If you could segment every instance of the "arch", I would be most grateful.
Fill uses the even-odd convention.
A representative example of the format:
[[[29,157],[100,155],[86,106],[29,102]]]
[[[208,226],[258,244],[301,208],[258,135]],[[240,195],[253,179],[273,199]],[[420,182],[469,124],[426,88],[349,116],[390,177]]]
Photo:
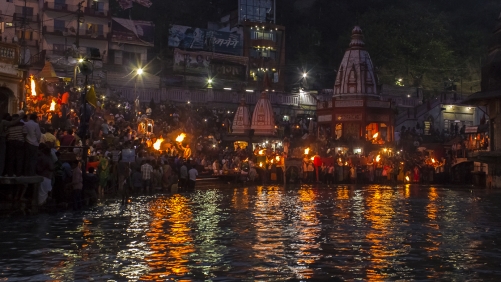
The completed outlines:
[[[3,117],[4,114],[9,112],[9,107],[11,100],[11,98],[14,98],[14,94],[13,91],[6,87],[0,87],[0,118]]]

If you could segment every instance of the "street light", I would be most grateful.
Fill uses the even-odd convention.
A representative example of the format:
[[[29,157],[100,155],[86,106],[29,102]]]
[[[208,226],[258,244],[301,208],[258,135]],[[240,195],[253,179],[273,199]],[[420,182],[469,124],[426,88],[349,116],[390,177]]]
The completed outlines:
[[[136,71],[135,81],[134,88],[134,96],[136,96],[136,99],[134,104],[135,108],[136,115],[139,111],[139,107],[140,107],[139,101],[139,97],[137,95],[137,83],[138,77],[139,77],[143,74],[143,70],[142,68],[138,68]]]
[[[304,78],[308,77],[307,76],[307,73],[305,71],[302,76]]]

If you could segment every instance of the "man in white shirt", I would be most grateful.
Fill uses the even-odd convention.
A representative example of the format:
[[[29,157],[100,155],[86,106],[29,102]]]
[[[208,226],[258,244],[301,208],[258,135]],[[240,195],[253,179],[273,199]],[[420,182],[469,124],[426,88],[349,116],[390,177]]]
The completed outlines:
[[[188,171],[189,179],[188,188],[189,190],[193,190],[195,189],[196,179],[197,175],[198,177],[198,172],[194,166],[192,166],[190,170]]]
[[[27,133],[26,138],[25,161],[25,173],[27,176],[31,176],[35,175],[36,171],[35,170],[37,162],[38,148],[40,143],[41,137],[41,132],[38,122],[37,124],[38,116],[34,113],[29,116],[29,121],[25,122],[25,126]]]

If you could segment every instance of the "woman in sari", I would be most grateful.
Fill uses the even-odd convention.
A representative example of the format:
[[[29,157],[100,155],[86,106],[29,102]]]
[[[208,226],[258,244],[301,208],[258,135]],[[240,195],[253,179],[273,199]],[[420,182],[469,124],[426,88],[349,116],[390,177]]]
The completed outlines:
[[[109,178],[110,170],[109,161],[107,157],[101,157],[98,166],[99,186],[99,197],[103,197],[104,196],[104,192],[107,187]]]

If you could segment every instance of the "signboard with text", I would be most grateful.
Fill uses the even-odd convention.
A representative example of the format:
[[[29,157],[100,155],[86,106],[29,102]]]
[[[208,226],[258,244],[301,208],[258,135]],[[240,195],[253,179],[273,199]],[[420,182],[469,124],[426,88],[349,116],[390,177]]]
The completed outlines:
[[[206,76],[210,75],[219,79],[238,80],[242,81],[245,80],[248,58],[244,57],[219,54],[214,54],[210,52],[198,51],[199,52],[186,51],[178,49],[175,49],[174,54],[174,60],[173,71],[179,74],[194,74],[202,76]]]
[[[241,56],[243,51],[243,44],[239,34],[237,33],[233,33],[220,31],[216,31],[193,27],[177,25],[173,25],[170,30],[169,34],[168,43],[169,47],[174,47],[186,50],[199,50],[236,55]]]

